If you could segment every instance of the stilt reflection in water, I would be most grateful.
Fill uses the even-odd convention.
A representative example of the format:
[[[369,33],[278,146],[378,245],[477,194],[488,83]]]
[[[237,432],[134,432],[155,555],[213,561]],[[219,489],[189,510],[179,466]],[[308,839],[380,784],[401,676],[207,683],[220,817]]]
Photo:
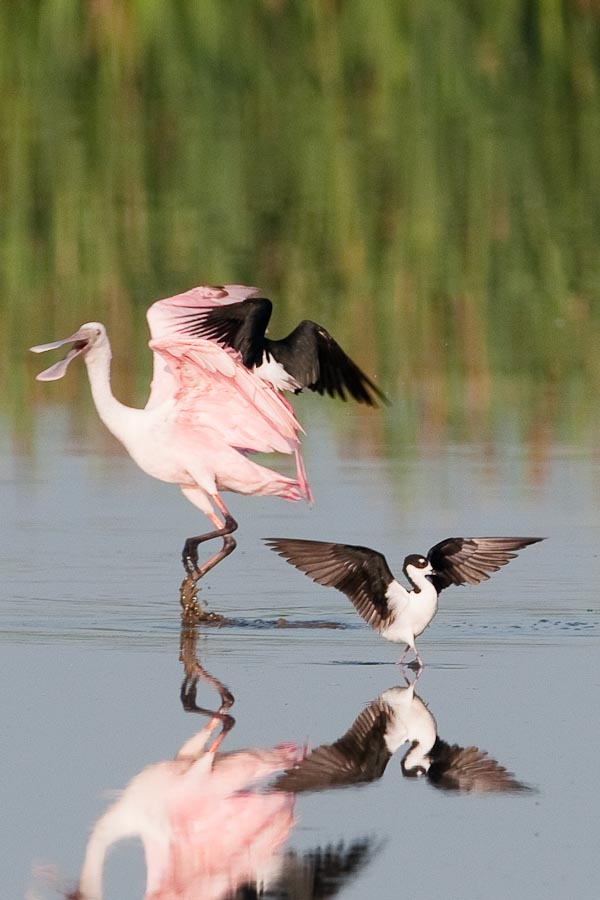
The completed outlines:
[[[369,783],[382,777],[393,754],[408,742],[410,748],[401,761],[401,769],[404,776],[411,777],[425,776],[429,783],[437,788],[465,792],[522,792],[532,790],[519,781],[500,764],[478,748],[450,744],[438,737],[436,719],[415,691],[416,680],[410,683],[405,679],[408,685],[391,687],[373,700],[357,717],[347,732],[334,743],[321,745],[297,762],[275,782],[276,790],[302,792]]]

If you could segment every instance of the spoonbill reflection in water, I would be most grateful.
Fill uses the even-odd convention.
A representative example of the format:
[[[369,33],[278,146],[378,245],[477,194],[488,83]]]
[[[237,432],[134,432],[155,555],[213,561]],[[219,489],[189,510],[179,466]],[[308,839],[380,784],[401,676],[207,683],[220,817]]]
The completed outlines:
[[[151,765],[132,779],[119,798],[98,820],[88,841],[78,889],[69,895],[70,900],[102,900],[104,861],[110,846],[123,839],[138,835],[143,843],[146,861],[146,900],[175,900],[190,897],[214,900],[231,896],[240,885],[272,880],[279,874],[281,863],[280,851],[294,824],[294,794],[252,791],[255,782],[293,764],[298,758],[298,749],[289,744],[267,750],[253,749],[221,754],[216,753],[223,732],[206,748],[206,743],[219,719],[214,718],[182,747],[175,760]]]

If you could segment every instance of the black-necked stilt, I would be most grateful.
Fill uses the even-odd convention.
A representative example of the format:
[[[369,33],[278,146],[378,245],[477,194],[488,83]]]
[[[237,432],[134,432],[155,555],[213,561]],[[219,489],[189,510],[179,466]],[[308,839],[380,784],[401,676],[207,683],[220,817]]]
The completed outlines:
[[[537,537],[455,537],[445,539],[432,547],[426,556],[411,554],[404,559],[403,572],[413,588],[409,591],[395,579],[382,553],[365,547],[317,541],[280,538],[266,539],[267,545],[290,563],[320,584],[337,588],[349,598],[362,618],[386,639],[407,644],[400,663],[408,650],[412,650],[420,668],[422,664],[414,639],[423,632],[436,614],[440,592],[451,585],[477,584],[515,557],[516,551],[544,539]]]
[[[275,781],[277,790],[296,792],[324,789],[374,781],[382,776],[392,755],[406,743],[411,745],[401,762],[402,773],[408,777],[426,776],[430,783],[438,788],[468,792],[514,792],[530,790],[483,750],[473,746],[464,748],[456,744],[450,745],[438,737],[436,720],[425,704],[415,692],[414,683],[406,687],[394,687],[381,694],[360,713],[348,731],[334,743],[321,745],[297,762]]]
[[[358,402],[371,406],[388,401],[382,391],[347,355],[324,327],[309,320],[304,320],[285,338],[273,341],[265,336],[272,311],[272,304],[269,299],[259,296],[257,288],[239,285],[220,286],[201,286],[163,302],[171,305],[172,328],[181,334],[213,340],[240,353],[244,365],[278,389],[298,392],[305,388],[345,399],[347,393]]]

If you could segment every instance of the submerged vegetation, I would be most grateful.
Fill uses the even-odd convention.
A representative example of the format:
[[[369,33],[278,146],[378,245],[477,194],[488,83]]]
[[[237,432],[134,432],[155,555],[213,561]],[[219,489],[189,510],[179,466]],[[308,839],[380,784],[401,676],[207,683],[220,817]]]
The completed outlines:
[[[392,422],[427,431],[494,428],[494,417],[510,410],[520,431],[536,430],[539,420],[569,432],[590,423],[600,391],[600,4],[597,0],[510,0],[484,4],[468,0],[406,0],[389,4],[364,0],[173,0],[166,4],[151,0],[8,0],[0,5],[0,142],[1,359],[2,392],[15,412],[32,401],[35,362],[24,359],[28,345],[68,334],[86,319],[105,320],[113,341],[120,387],[139,400],[149,370],[143,314],[150,301],[200,283],[234,281],[256,284],[278,304],[274,333],[303,315],[324,321],[399,402]]]

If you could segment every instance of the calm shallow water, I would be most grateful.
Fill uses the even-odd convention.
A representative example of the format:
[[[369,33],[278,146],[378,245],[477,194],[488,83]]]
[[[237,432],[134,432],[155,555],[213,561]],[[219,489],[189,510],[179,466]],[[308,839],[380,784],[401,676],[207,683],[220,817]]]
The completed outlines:
[[[381,778],[371,784],[298,796],[286,849],[300,854],[325,846],[363,847],[355,869],[338,889],[343,898],[442,897],[458,900],[504,897],[596,896],[598,792],[593,779],[598,741],[600,606],[597,597],[600,463],[587,448],[551,445],[544,461],[514,444],[441,446],[436,452],[408,446],[402,460],[386,460],[384,446],[356,447],[337,439],[322,412],[312,413],[306,458],[317,503],[313,509],[267,500],[232,498],[231,506],[240,523],[238,551],[211,576],[202,595],[212,608],[241,621],[233,627],[203,631],[196,646],[200,663],[233,691],[236,724],[222,748],[233,751],[292,742],[313,747],[339,738],[367,703],[389,687],[405,684],[395,662],[400,652],[362,625],[342,595],[317,587],[259,544],[261,536],[305,536],[368,544],[385,552],[392,568],[399,571],[406,552],[422,552],[448,534],[544,534],[549,540],[526,551],[485,585],[445,592],[438,615],[418,644],[426,666],[416,690],[437,720],[438,735],[451,743],[479,746],[536,791],[513,796],[444,794],[425,781],[403,779],[397,753]],[[0,524],[2,553],[2,739],[4,819],[9,826],[0,850],[6,898],[52,896],[52,878],[71,885],[77,880],[89,831],[118,789],[149,764],[170,759],[205,720],[182,711],[178,588],[181,577],[179,554],[184,536],[197,531],[198,515],[173,488],[148,479],[98,431],[81,436],[63,408],[39,416],[32,450],[6,448],[1,471],[5,511]],[[124,843],[109,857],[105,897],[126,900],[143,896],[144,866],[138,845]],[[275,620],[282,615],[293,621],[336,620],[343,629],[257,627],[256,620]],[[214,709],[214,693],[203,686],[197,700]],[[305,889],[293,896],[323,896]]]

